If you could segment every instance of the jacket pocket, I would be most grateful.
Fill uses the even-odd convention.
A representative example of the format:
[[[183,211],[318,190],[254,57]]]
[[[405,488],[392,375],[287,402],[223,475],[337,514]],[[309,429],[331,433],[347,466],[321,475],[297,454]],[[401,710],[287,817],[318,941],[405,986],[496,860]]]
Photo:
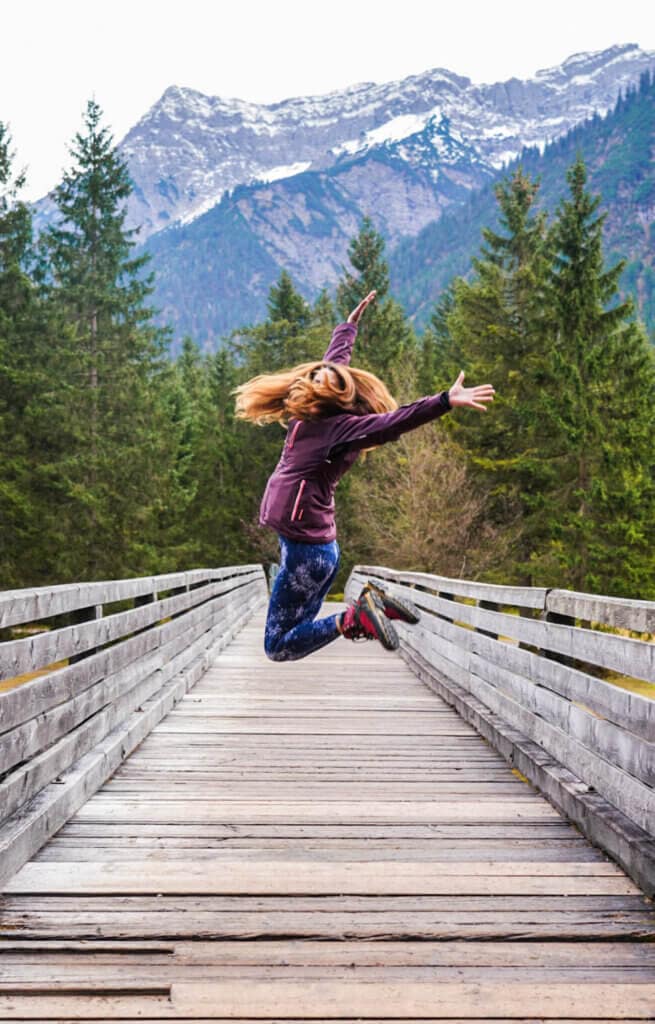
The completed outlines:
[[[299,517],[299,503],[306,483],[306,479],[302,479],[299,484],[296,494],[290,518],[292,521]],[[300,510],[300,514],[302,514],[302,510]]]

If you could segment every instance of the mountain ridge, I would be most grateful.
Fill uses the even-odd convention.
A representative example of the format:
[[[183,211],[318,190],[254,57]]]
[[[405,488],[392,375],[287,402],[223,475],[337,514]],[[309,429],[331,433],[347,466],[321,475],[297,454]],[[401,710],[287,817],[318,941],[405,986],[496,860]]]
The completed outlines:
[[[151,250],[158,281],[154,300],[161,310],[160,321],[174,323],[176,346],[185,332],[211,347],[231,328],[265,315],[266,295],[283,265],[294,276],[298,289],[310,300],[322,287],[333,288],[347,255],[347,245],[367,213],[391,249],[399,249],[495,177],[510,160],[527,147],[541,150],[596,112],[611,110],[618,95],[646,69],[655,68],[655,54],[630,43],[569,56],[561,65],[539,70],[533,77],[479,85],[442,67],[381,84],[363,82],[316,97],[293,97],[268,105],[213,96],[173,84],[130,130],[118,148],[126,157],[134,185],[125,225],[140,228],[138,251]],[[47,197],[34,205],[36,233],[57,216],[53,201]]]
[[[334,164],[340,147],[359,144],[366,132],[382,130],[398,116],[415,115],[427,119],[436,113],[449,115],[453,126],[494,170],[525,146],[563,133],[592,109],[603,111],[613,105],[619,90],[655,61],[655,52],[642,51],[636,43],[625,43],[600,51],[573,55],[559,65],[539,70],[532,78],[477,84],[449,69],[437,68],[383,83],[361,83],[313,96],[296,96],[270,104],[260,104],[232,97],[210,96],[189,87],[171,85],[129,131],[118,145],[129,165],[136,189],[128,205],[128,226],[140,228],[139,241],[178,220],[203,212],[237,184],[251,183],[271,168],[309,161],[308,169],[326,169]],[[38,210],[49,204],[47,195],[34,204]]]

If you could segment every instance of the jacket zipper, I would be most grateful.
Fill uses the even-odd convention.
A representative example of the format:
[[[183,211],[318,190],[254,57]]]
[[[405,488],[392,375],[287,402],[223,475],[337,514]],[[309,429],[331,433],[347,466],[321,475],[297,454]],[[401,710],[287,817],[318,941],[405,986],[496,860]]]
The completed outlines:
[[[295,500],[291,515],[291,521],[293,521],[296,517],[299,502],[306,483],[306,479],[302,479],[299,485]]]

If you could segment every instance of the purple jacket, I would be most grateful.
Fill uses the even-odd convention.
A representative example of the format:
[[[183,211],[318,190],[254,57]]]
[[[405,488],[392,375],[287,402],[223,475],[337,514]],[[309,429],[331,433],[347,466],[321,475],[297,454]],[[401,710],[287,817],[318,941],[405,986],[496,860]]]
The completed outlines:
[[[401,434],[439,417],[451,408],[447,390],[432,396],[425,397],[387,413],[358,415],[353,413],[341,412],[317,421],[290,419],[285,442],[279,461],[267,484],[260,506],[259,524],[268,526],[292,540],[310,543],[328,543],[336,538],[334,491],[339,480],[359,456],[360,449],[396,440]],[[330,344],[323,358],[328,362],[349,364],[358,325],[343,322],[335,328]]]

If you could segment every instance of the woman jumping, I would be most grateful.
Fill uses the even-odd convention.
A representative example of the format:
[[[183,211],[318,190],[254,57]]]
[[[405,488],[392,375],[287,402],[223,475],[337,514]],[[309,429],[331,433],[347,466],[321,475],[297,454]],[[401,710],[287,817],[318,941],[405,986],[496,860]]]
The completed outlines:
[[[369,581],[345,612],[315,619],[339,568],[340,548],[336,538],[334,491],[339,480],[358,458],[360,452],[397,439],[401,434],[437,418],[454,407],[468,407],[486,411],[484,403],[494,400],[494,388],[489,384],[465,389],[461,372],[452,388],[399,407],[382,381],[370,372],[349,366],[360,317],[377,293],[372,290],[343,323],[336,327],[323,360],[300,364],[286,371],[260,375],[234,389],[237,416],[261,424],[279,421],[289,427],[280,459],[267,484],[260,507],[259,522],[277,531],[280,550],[280,568],[272,587],[265,630],[264,652],[273,661],[297,660],[342,636],[348,639],[377,639],[390,651],[399,647],[398,636],[390,620],[419,621],[414,610]]]

